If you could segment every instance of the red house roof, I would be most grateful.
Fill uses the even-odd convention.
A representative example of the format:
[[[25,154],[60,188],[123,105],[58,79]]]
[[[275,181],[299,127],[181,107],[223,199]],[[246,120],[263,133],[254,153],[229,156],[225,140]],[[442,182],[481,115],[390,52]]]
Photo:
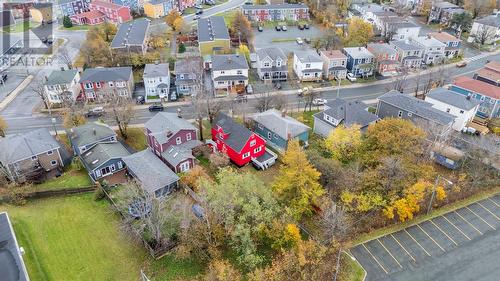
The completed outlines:
[[[455,79],[454,84],[459,87],[478,93],[485,96],[491,97],[495,99],[500,99],[500,88],[488,83],[481,81],[465,76],[460,76]]]
[[[86,18],[90,20],[97,19],[104,17],[106,16],[101,12],[96,10],[92,10],[94,11],[90,11],[78,14],[76,14],[72,17],[79,18]]]

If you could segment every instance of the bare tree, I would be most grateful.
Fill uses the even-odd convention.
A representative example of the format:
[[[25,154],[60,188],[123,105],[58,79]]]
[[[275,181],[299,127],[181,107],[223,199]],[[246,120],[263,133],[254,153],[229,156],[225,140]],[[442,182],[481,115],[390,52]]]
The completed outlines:
[[[397,76],[390,87],[385,89],[389,90],[395,90],[402,93],[404,90],[408,85],[408,75],[407,71],[404,71],[402,74]]]
[[[319,97],[319,92],[313,89],[310,89],[304,92],[303,91],[302,98],[305,103],[304,110],[305,111],[306,111],[308,107],[308,111],[312,111],[313,102],[315,99]]]
[[[31,88],[34,93],[41,99],[44,105],[45,109],[49,109],[49,104],[48,97],[45,90],[44,84],[41,82],[35,82]]]
[[[263,112],[268,110],[272,108],[274,100],[274,97],[269,90],[257,95],[255,108],[260,112]]]
[[[485,25],[481,25],[478,29],[475,35],[475,42],[481,44],[479,45],[483,45],[488,41],[489,41],[493,39],[496,33],[495,29],[493,28],[491,28]]]
[[[328,200],[328,205],[323,211],[321,215],[321,222],[322,228],[324,235],[328,242],[335,240],[338,241],[342,241],[345,237],[348,231],[351,226],[351,223],[348,217],[347,213],[343,207],[338,205],[332,200]]]
[[[68,69],[72,69],[73,67],[73,62],[67,48],[65,47],[63,47],[58,49],[57,58],[61,63],[65,64]]]
[[[124,140],[128,138],[128,133],[127,131],[130,123],[135,116],[135,112],[133,106],[133,101],[128,97],[124,96],[120,96],[117,92],[114,92],[109,94],[106,101],[107,103],[107,107],[112,110],[110,113],[117,125],[119,129],[120,134]]]

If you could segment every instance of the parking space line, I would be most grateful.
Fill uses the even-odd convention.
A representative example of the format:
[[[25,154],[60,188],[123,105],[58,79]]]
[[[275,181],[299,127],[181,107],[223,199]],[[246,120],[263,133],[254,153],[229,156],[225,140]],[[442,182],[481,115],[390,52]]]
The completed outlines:
[[[440,216],[442,217],[456,229],[470,241],[472,239],[468,236],[459,228],[452,222],[447,218],[443,215],[444,216]]]
[[[495,201],[490,198],[486,198],[489,200],[498,207],[500,208],[500,205],[495,202]]]
[[[382,269],[387,275],[388,273],[388,272],[377,259],[370,251],[365,245],[364,243],[362,244],[364,248],[376,262]]]
[[[479,233],[482,235],[484,234],[472,224],[468,221],[462,216],[457,212],[456,211],[452,211],[468,224],[473,228]]]
[[[415,258],[410,254],[408,250],[404,247],[403,246],[393,235],[392,232],[390,235],[396,242],[407,254],[414,262],[416,262]]]
[[[399,262],[393,255],[380,240],[380,239],[377,238],[377,240],[379,243],[385,250],[399,266],[399,267],[403,269],[402,265]]]
[[[446,252],[443,247],[440,247],[442,246],[438,244],[422,227],[421,228],[419,224],[415,225],[425,234],[444,252]]]
[[[467,207],[469,206],[466,206],[464,207],[476,216],[490,227],[494,230],[496,230],[496,228],[494,227],[486,221],[476,213],[469,208]]]
[[[436,224],[431,220],[433,219],[430,219],[429,222],[430,222],[440,231],[449,239],[457,246],[458,246],[457,242],[456,242],[445,232]]]
[[[483,205],[479,202],[476,202],[476,203],[492,215],[498,220],[500,220],[500,218],[496,215]]]
[[[431,256],[427,250],[412,236],[411,235],[406,229],[404,229],[405,233],[419,246],[421,247],[428,256]]]

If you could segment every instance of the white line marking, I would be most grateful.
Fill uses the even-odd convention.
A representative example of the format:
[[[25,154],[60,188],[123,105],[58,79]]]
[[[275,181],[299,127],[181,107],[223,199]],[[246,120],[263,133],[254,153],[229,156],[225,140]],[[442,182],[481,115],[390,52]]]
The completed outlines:
[[[387,271],[376,258],[369,250],[365,245],[364,242],[362,245],[365,249],[371,256],[382,269],[387,275],[388,273]]]
[[[430,222],[440,231],[449,239],[456,245],[458,246],[457,242],[453,241],[455,240],[453,239],[445,232],[436,224],[431,220],[433,219],[430,219],[429,222]]]
[[[442,217],[456,229],[470,241],[472,239],[468,236],[459,228],[452,222],[447,218],[443,215],[444,216],[440,216]]]
[[[442,246],[441,248],[441,245],[436,242],[422,227],[421,228],[419,224],[415,225],[434,242],[443,252],[446,252]]]
[[[494,230],[495,230],[497,229],[490,224],[477,214],[473,211],[467,206],[464,207],[476,216],[486,224]]]
[[[403,248],[403,245],[394,237],[392,233],[390,235],[397,243],[407,254],[414,262],[416,262],[415,258],[409,253],[409,250],[408,252],[404,246]]]
[[[403,268],[399,262],[386,247],[380,240],[381,239],[376,238],[378,239],[376,239],[380,244],[392,258],[399,266],[401,268]]]
[[[410,236],[410,237],[417,245],[421,247],[428,256],[431,256],[430,253],[428,253],[426,249],[412,236],[411,235],[406,229],[404,229],[405,233],[409,236]]]
[[[498,207],[500,208],[500,205],[495,202],[495,201],[490,198],[487,199],[489,200]]]
[[[452,211],[468,224],[473,228],[479,233],[482,235],[484,234],[479,230],[471,223],[468,221],[462,216],[457,212],[456,211]]]
[[[492,215],[498,220],[500,220],[500,218],[496,215],[483,205],[481,203],[477,202],[476,202],[477,204],[487,211]]]

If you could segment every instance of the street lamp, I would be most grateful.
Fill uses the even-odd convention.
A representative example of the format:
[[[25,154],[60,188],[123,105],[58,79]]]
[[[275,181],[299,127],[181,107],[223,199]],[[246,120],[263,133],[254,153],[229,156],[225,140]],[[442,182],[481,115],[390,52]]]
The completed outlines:
[[[453,182],[449,180],[438,174],[436,178],[435,182],[431,196],[429,204],[427,210],[427,214],[429,214],[431,210],[433,201],[434,199],[436,190],[440,179],[444,180],[447,184],[452,185],[453,185]]]
[[[56,121],[57,121],[55,117],[52,117],[51,120],[51,122],[53,126],[55,132],[56,138],[58,135],[56,127]]]

